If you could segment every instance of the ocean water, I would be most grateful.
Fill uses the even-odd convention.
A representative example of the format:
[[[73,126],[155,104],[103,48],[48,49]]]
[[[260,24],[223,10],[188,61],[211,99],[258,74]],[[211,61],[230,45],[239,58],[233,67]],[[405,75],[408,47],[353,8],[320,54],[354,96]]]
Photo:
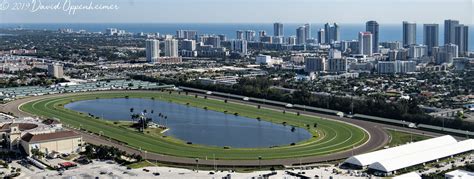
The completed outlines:
[[[98,24],[94,23],[72,24],[61,23],[23,24],[15,24],[7,23],[5,24],[0,24],[0,28],[13,28],[20,27],[28,29],[39,29],[56,30],[60,28],[71,28],[75,31],[83,29],[92,32],[104,32],[106,28],[116,28],[135,33],[142,32],[157,32],[161,34],[176,34],[176,30],[182,29],[185,30],[197,30],[199,34],[225,34],[229,40],[235,38],[237,30],[255,30],[257,35],[259,30],[265,30],[268,35],[273,35],[273,23],[263,23],[259,24],[251,23],[225,24],[227,23],[215,24],[189,23],[148,23],[142,24],[126,23],[122,24],[116,23],[110,23]],[[402,23],[398,24],[380,24],[380,34],[379,41],[402,41]],[[358,32],[365,31],[365,23],[359,24],[340,24],[340,34],[342,40],[352,40],[358,38]],[[291,36],[296,34],[296,28],[304,24],[288,23],[284,25],[284,32],[285,36]],[[469,49],[474,52],[474,28],[469,26]],[[313,23],[311,26],[311,33],[313,38],[316,38],[317,30],[324,27],[324,23]],[[417,43],[423,43],[423,24],[417,24]],[[440,45],[444,43],[444,28],[443,24],[439,24],[440,31],[439,38]]]

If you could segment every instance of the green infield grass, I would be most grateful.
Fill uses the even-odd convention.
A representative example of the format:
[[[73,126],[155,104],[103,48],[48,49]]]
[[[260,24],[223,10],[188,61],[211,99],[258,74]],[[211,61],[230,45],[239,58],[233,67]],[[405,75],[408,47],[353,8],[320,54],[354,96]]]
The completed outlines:
[[[259,109],[255,106],[245,104],[229,102],[209,98],[197,97],[176,92],[157,92],[131,91],[127,92],[93,93],[64,96],[53,96],[29,102],[20,106],[21,110],[36,116],[47,118],[56,118],[66,125],[102,135],[127,144],[131,147],[155,153],[174,156],[193,158],[206,158],[215,156],[218,160],[256,160],[260,155],[263,160],[268,159],[293,158],[326,155],[348,150],[361,145],[369,139],[369,135],[361,128],[345,123],[332,120],[286,112],[263,108]],[[109,121],[98,118],[91,117],[87,114],[82,113],[64,108],[66,104],[76,101],[97,99],[100,98],[140,98],[166,101],[215,111],[228,113],[261,120],[303,128],[309,131],[314,137],[295,144],[262,148],[229,148],[192,144],[188,144],[184,141],[162,134],[151,135],[128,129]]]

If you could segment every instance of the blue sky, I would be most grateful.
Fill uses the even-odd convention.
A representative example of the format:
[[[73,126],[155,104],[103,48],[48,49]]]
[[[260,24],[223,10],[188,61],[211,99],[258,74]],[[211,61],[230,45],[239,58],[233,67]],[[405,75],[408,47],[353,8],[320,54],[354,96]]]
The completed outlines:
[[[473,24],[474,11],[473,0],[0,0],[0,4],[9,3],[9,9],[0,10],[0,22],[5,23],[133,23],[269,23],[277,21],[286,23],[319,22],[360,23],[370,20],[376,20],[382,23],[399,23],[404,20],[422,23],[441,23],[445,19],[456,19],[466,24]],[[116,4],[119,8],[118,10],[102,11],[95,10],[87,11],[78,10],[73,16],[62,10],[40,10],[36,12],[31,12],[31,6],[22,10],[11,10],[15,3],[36,3],[36,8],[40,1],[44,5],[58,3],[63,4],[68,1],[72,4],[88,4],[92,2],[96,4]]]

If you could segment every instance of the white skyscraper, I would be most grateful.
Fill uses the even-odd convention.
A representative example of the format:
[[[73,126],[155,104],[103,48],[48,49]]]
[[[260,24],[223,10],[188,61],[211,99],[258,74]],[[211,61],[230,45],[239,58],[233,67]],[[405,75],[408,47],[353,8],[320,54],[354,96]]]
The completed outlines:
[[[159,56],[160,52],[159,45],[159,41],[154,39],[149,39],[147,40],[146,41],[146,54],[147,62],[156,62],[156,60]]]
[[[62,64],[52,63],[50,64],[48,64],[48,75],[52,77],[58,78],[62,78],[64,77],[63,66]]]
[[[175,39],[166,39],[165,42],[165,56],[170,57],[178,57],[178,41]]]
[[[360,32],[359,35],[359,53],[365,55],[372,56],[373,52],[373,37],[371,33],[369,32]]]
[[[428,47],[425,45],[412,45],[411,47],[410,45],[409,56],[412,58],[420,58],[424,56],[427,56],[428,54]]]
[[[311,27],[309,23],[308,23],[304,25],[305,29],[304,33],[305,35],[305,41],[308,41],[306,40],[311,39]]]
[[[255,31],[251,30],[246,30],[244,34],[244,38],[246,41],[251,42],[255,40],[255,35],[256,35]]]
[[[231,41],[231,51],[239,53],[243,55],[247,55],[247,41],[245,40],[235,40]]]

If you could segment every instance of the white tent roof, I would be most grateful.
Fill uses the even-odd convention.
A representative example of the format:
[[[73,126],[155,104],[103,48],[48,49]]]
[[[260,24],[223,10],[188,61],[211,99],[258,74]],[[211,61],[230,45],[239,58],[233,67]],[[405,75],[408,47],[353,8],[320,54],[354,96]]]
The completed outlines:
[[[398,156],[400,157],[384,160],[380,160],[368,166],[371,169],[386,172],[390,172],[398,170],[404,168],[420,164],[438,159],[443,158],[462,153],[474,150],[474,139],[469,139],[453,144],[442,146],[423,151],[415,152],[408,155]]]
[[[351,157],[345,160],[344,163],[347,163],[360,166],[366,166],[378,161],[381,161],[394,158],[405,155],[414,153],[419,151],[423,151],[431,149],[442,146],[446,146],[458,142],[452,136],[447,135],[439,137],[425,140],[404,145],[372,152]]]
[[[474,173],[472,172],[470,172],[462,170],[456,170],[446,173],[445,174],[445,178],[456,179],[471,178],[471,179],[474,178]]]
[[[409,172],[411,173],[408,173],[391,178],[393,179],[422,179],[422,178],[418,173],[414,172]]]

